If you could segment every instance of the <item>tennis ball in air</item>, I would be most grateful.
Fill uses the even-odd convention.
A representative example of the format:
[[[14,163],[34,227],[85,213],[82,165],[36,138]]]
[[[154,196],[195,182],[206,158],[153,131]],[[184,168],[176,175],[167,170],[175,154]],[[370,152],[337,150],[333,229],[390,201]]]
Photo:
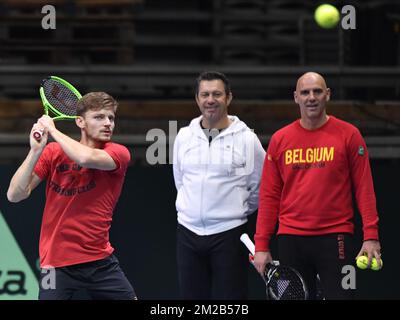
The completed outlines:
[[[380,270],[383,266],[383,261],[384,260],[380,259],[381,264],[380,267],[376,258],[373,258],[371,264],[371,269],[375,271],[376,271]]]
[[[335,6],[328,4],[323,4],[319,6],[318,6],[314,14],[314,18],[317,23],[320,27],[328,29],[332,28],[336,26],[340,19],[340,15],[338,10]]]
[[[356,264],[358,268],[362,269],[366,269],[368,265],[368,257],[364,255],[363,256],[359,256],[356,261]]]

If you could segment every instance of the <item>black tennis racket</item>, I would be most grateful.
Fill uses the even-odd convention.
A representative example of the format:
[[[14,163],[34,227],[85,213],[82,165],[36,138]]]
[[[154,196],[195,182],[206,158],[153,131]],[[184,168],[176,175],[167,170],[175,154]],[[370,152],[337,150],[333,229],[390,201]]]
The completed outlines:
[[[280,265],[278,261],[272,261],[274,262],[268,265],[265,274],[261,276],[266,285],[266,295],[267,299],[276,300],[307,300],[309,296],[307,286],[298,271],[288,266]],[[246,246],[250,252],[249,257],[250,262],[254,267],[254,260],[255,246],[247,234],[242,234],[240,239]]]
[[[77,103],[82,96],[76,88],[64,79],[54,76],[50,76],[42,81],[39,92],[44,108],[44,114],[49,115],[49,111],[54,115],[53,120],[71,120],[76,118],[77,114]],[[39,141],[43,134],[43,130],[35,130],[33,133],[34,138]]]

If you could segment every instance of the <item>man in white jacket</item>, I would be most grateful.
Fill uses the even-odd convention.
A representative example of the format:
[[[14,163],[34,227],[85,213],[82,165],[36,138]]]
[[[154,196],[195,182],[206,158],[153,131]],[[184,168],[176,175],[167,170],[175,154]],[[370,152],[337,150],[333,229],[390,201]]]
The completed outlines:
[[[174,159],[173,163],[174,177],[177,190],[176,206],[178,214],[177,243],[177,261],[180,292],[183,299],[247,299],[247,279],[248,261],[247,252],[240,242],[240,235],[246,231],[247,217],[258,208],[258,192],[265,152],[257,136],[238,117],[229,115],[227,110],[232,98],[229,82],[224,74],[216,72],[204,72],[197,78],[195,99],[203,115],[192,120],[189,126],[180,129],[174,144]]]

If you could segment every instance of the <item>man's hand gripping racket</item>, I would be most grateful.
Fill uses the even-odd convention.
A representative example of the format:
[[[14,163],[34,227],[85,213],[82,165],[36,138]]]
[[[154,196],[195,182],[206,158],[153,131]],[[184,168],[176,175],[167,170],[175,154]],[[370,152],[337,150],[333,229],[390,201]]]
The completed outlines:
[[[298,272],[291,267],[279,265],[279,261],[274,261],[268,265],[264,275],[260,275],[266,284],[266,289],[267,299],[276,300],[308,300],[308,291],[304,281]],[[255,268],[254,261],[255,248],[254,244],[246,233],[241,235],[240,239],[246,246],[250,252],[249,257],[250,262]]]
[[[54,115],[53,120],[71,120],[77,118],[77,103],[82,96],[81,95],[78,90],[65,80],[59,77],[51,76],[42,81],[39,92],[43,105],[45,115],[49,115],[49,111]],[[33,132],[33,136],[37,141],[41,140],[43,133],[43,129],[35,129]]]

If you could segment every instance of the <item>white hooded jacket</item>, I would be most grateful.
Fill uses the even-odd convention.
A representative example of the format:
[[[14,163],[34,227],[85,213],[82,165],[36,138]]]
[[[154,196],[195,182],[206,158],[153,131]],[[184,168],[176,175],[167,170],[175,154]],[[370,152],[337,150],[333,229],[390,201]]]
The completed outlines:
[[[210,143],[200,124],[202,116],[192,120],[189,126],[181,129],[174,142],[174,155],[173,168],[175,183],[177,190],[176,206],[179,223],[198,235],[210,235],[229,230],[245,223],[248,215],[254,212],[258,206],[258,194],[265,152],[257,136],[237,116],[228,116],[232,122],[230,126],[218,134]]]

